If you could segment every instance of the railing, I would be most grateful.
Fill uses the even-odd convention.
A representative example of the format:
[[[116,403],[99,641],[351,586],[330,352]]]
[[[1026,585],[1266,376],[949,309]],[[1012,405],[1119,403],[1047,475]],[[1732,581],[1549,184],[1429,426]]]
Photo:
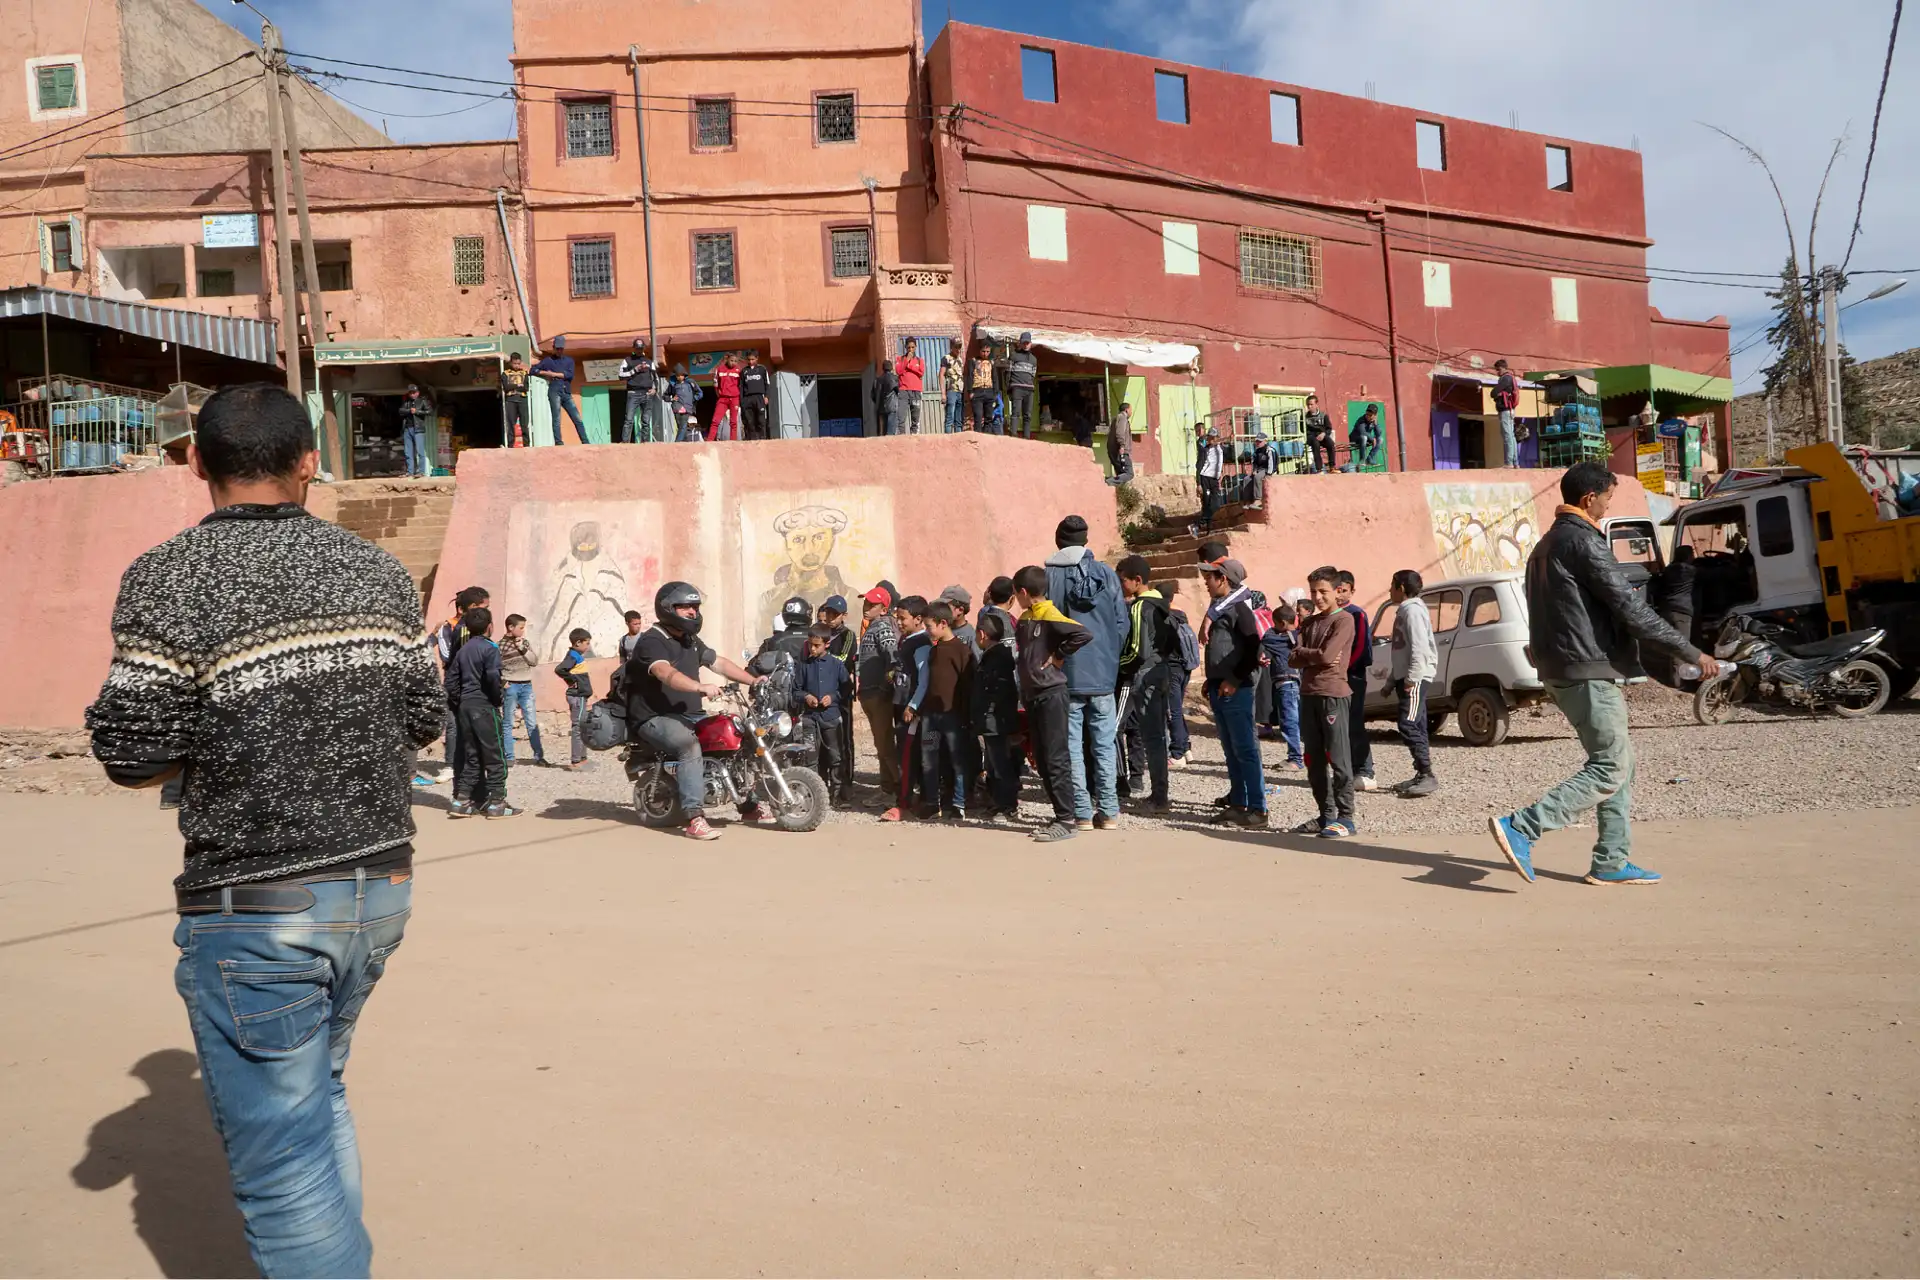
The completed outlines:
[[[154,392],[64,376],[21,380],[23,400],[0,408],[11,420],[10,427],[0,418],[0,428],[47,442],[46,453],[52,472],[109,470],[122,466],[130,454],[158,458],[157,433],[160,396]]]

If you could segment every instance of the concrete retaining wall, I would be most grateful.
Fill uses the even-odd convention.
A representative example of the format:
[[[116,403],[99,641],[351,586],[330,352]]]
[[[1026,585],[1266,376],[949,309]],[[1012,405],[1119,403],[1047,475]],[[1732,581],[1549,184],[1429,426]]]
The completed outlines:
[[[574,626],[591,630],[599,654],[614,653],[624,609],[637,606],[652,620],[654,591],[664,580],[688,580],[705,592],[708,642],[731,657],[760,642],[784,599],[800,594],[816,605],[833,593],[853,602],[879,579],[930,597],[951,583],[966,586],[978,607],[990,578],[1052,554],[1054,525],[1067,513],[1080,513],[1091,525],[1090,546],[1100,555],[1118,549],[1112,491],[1093,467],[1063,464],[1062,451],[1049,445],[963,434],[916,438],[783,441],[713,446],[602,446],[520,451],[470,451],[461,458],[458,490],[431,608],[439,613],[456,590],[475,583],[491,590],[496,617],[521,612],[543,656],[558,661]]]
[[[211,508],[207,488],[182,466],[145,472],[18,483],[0,489],[0,653],[5,655],[5,675],[0,680],[0,724],[41,728],[75,727],[82,722],[85,707],[96,697],[112,656],[111,615],[121,575],[138,555],[201,519]]]

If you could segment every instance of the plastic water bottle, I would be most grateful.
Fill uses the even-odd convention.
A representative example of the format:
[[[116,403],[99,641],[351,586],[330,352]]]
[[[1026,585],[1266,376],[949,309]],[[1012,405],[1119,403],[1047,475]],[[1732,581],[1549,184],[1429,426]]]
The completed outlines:
[[[1696,680],[1701,679],[1703,674],[1702,669],[1695,663],[1680,663],[1676,669],[1676,677],[1680,680]]]

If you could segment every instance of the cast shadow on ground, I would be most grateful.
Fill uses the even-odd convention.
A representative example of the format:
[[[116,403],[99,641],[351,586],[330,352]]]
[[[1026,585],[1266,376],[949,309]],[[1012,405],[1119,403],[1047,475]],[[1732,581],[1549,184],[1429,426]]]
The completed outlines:
[[[544,820],[575,820],[584,819],[613,821],[635,826],[642,825],[638,814],[630,803],[615,801],[568,797],[556,799],[534,816]]]
[[[1355,839],[1329,840],[1283,832],[1261,832],[1207,825],[1179,824],[1187,829],[1229,842],[1248,845],[1259,851],[1284,851],[1361,860],[1422,869],[1420,874],[1407,877],[1408,882],[1481,892],[1514,893],[1525,887],[1507,863],[1366,844]],[[1583,883],[1581,876],[1535,868],[1538,878],[1571,883]],[[1487,883],[1490,876],[1514,877],[1512,885]]]
[[[423,788],[416,788],[412,793],[411,803],[417,807],[432,809],[444,812],[450,809],[451,802],[449,797],[443,796]]]
[[[256,1276],[234,1200],[225,1156],[212,1124],[194,1054],[177,1048],[150,1053],[134,1065],[130,1073],[147,1085],[148,1095],[97,1122],[90,1131],[87,1153],[71,1172],[72,1181],[83,1190],[106,1191],[131,1178],[135,1229],[166,1277]]]

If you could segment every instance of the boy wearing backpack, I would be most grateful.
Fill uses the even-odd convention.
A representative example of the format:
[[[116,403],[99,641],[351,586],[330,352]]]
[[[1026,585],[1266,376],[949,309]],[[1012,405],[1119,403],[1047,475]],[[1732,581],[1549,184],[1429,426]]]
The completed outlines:
[[[593,692],[590,674],[579,667],[592,655],[590,634],[585,628],[574,628],[569,635],[570,647],[563,661],[555,667],[555,674],[561,678],[565,686],[571,726],[571,760],[567,769],[579,770],[588,758],[581,730],[582,720],[591,701]]]
[[[1192,673],[1202,666],[1202,656],[1197,637],[1184,610],[1169,609],[1168,618],[1177,646],[1170,654],[1168,684],[1169,764],[1174,767],[1184,767],[1190,750],[1190,735],[1185,715],[1185,697]],[[1173,583],[1162,583],[1159,588],[1164,599],[1173,599],[1177,589]]]
[[[1122,764],[1120,787],[1123,798],[1138,800],[1150,776],[1152,789],[1142,805],[1145,812],[1159,817],[1172,809],[1168,793],[1167,693],[1171,658],[1180,645],[1171,628],[1166,601],[1148,582],[1150,569],[1143,556],[1127,555],[1115,569],[1129,608],[1130,630],[1121,654],[1120,673],[1122,703],[1119,717]]]

